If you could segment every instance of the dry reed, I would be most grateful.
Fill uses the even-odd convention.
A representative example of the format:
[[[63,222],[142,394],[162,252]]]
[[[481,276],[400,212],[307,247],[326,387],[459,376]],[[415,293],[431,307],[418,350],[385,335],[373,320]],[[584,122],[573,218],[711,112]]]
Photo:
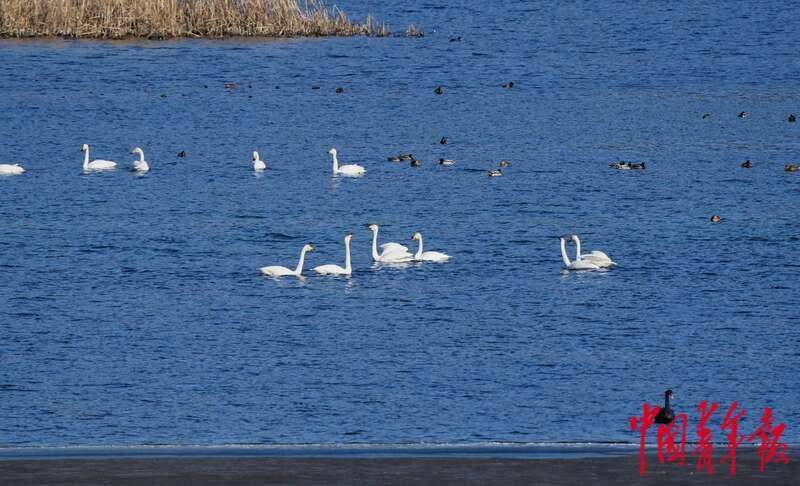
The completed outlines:
[[[382,36],[389,35],[384,24],[376,24],[370,16],[364,23],[353,22],[339,9],[328,10],[317,0],[307,0],[301,5],[300,0],[0,0],[0,37],[35,37],[48,36],[113,39],[135,37],[162,39],[181,37],[217,37],[240,36],[283,37],[310,36],[346,36],[359,35]]]

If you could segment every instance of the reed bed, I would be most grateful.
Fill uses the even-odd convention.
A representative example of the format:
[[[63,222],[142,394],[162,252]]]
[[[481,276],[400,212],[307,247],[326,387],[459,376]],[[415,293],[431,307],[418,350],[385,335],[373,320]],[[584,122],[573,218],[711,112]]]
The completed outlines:
[[[0,36],[18,38],[55,36],[59,37],[115,39],[135,37],[139,38],[162,39],[185,37],[223,37],[236,36],[259,37],[339,36],[367,35],[372,36],[388,36],[386,25],[376,24],[370,16],[362,23],[353,22],[339,9],[328,9],[317,0],[230,0],[0,0]]]

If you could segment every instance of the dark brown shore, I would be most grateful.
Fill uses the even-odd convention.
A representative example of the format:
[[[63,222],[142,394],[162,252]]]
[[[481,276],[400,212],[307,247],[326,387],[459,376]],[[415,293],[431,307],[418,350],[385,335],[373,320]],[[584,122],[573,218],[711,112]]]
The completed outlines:
[[[696,471],[695,458],[688,458],[684,467],[673,464],[659,464],[655,457],[649,457],[646,477],[639,477],[637,456],[575,459],[411,458],[171,458],[0,460],[0,484],[79,484],[83,485],[106,484],[124,485],[181,484],[293,484],[319,485],[342,484],[477,484],[604,485],[632,486],[637,485],[800,485],[800,463],[795,459],[789,464],[769,464],[764,473],[759,472],[758,456],[749,452],[738,457],[736,478],[731,481],[727,465],[715,463],[714,475]]]

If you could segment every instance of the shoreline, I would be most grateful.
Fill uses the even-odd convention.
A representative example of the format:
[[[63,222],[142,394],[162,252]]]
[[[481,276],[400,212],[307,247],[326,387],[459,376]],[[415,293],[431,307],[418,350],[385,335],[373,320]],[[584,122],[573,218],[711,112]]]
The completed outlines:
[[[638,446],[630,443],[564,443],[424,444],[341,444],[275,445],[245,444],[204,446],[196,445],[149,445],[115,446],[0,447],[0,461],[83,459],[115,459],[242,458],[323,458],[328,459],[433,458],[498,459],[558,459],[603,458],[633,455],[638,454]]]
[[[685,465],[661,464],[651,450],[647,456],[647,471],[645,476],[639,476],[638,454],[634,451],[623,455],[587,458],[544,458],[430,457],[216,457],[104,458],[0,459],[0,484],[197,484],[429,484],[546,484],[550,485],[597,484],[625,486],[661,484],[691,484],[714,485],[731,484],[728,465],[720,463],[720,456],[716,454],[713,474],[696,471],[696,458],[687,453]],[[789,464],[769,464],[763,474],[759,470],[759,457],[753,448],[739,451],[735,481],[741,484],[793,484],[800,475],[800,464],[795,456]]]

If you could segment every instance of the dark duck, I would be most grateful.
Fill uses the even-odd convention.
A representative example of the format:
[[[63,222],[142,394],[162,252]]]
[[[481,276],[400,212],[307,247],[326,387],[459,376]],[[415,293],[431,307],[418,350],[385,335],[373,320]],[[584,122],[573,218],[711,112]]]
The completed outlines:
[[[673,394],[672,389],[665,391],[665,402],[664,407],[660,409],[654,420],[658,424],[670,424],[674,421],[675,417],[673,409],[670,406],[670,400]]]

